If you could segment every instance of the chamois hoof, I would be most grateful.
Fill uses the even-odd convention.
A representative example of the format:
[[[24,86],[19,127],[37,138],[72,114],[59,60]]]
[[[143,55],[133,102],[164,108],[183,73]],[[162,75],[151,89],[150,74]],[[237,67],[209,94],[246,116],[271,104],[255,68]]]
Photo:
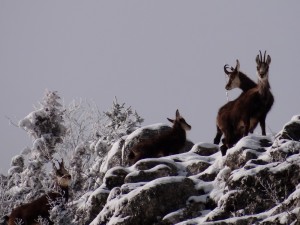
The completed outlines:
[[[225,156],[228,148],[224,145],[223,144],[220,148],[222,155],[223,156]]]

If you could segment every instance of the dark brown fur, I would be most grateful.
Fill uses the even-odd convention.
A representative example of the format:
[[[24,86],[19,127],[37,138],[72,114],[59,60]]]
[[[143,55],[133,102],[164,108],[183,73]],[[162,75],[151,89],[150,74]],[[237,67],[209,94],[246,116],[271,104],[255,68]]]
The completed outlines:
[[[57,183],[61,190],[61,193],[57,192],[50,192],[31,202],[20,206],[14,209],[8,218],[8,225],[15,225],[16,219],[21,219],[25,225],[34,225],[39,223],[36,222],[39,216],[49,221],[49,225],[54,223],[49,220],[49,210],[54,206],[52,205],[58,202],[62,202],[59,200],[63,200],[63,202],[67,202],[69,193],[68,192],[68,186],[64,182],[68,183],[71,178],[70,174],[65,170],[62,160],[62,163],[59,163],[60,168],[58,169],[55,168],[56,171]]]
[[[186,130],[190,130],[191,126],[182,118],[177,109],[176,114],[176,120],[167,119],[174,124],[171,130],[152,139],[147,140],[141,142],[136,145],[130,150],[129,159],[130,163],[133,164],[141,159],[148,158],[153,158],[175,154],[179,153],[179,150],[183,148],[186,142]]]
[[[265,53],[263,59],[260,51],[260,56],[258,55],[256,59],[257,65],[257,71],[259,79],[257,86],[247,91],[242,93],[236,100],[231,103],[230,108],[222,109],[224,112],[218,119],[217,123],[218,127],[225,136],[224,141],[224,145],[221,149],[222,155],[226,155],[226,150],[231,147],[242,137],[248,135],[248,133],[254,129],[258,122],[260,122],[262,130],[263,135],[266,135],[265,130],[265,121],[267,114],[270,110],[274,102],[274,98],[270,90],[270,87],[268,79],[268,74],[269,66],[271,59],[269,55],[266,60]]]
[[[235,88],[239,88],[244,92],[245,92],[257,86],[258,85],[245,74],[238,69],[240,65],[238,60],[235,68],[231,67],[231,71],[226,70],[229,66],[226,64],[224,67],[224,72],[227,74],[229,78],[228,82],[225,86],[226,90],[231,90]],[[217,133],[214,139],[214,144],[219,144],[223,133],[218,124],[218,122],[222,123],[226,123],[227,120],[229,115],[227,115],[230,111],[235,103],[236,100],[232,101],[230,101],[221,107],[218,112],[217,117]],[[251,128],[250,132],[252,133],[255,128],[257,124],[255,126]],[[236,84],[234,83],[235,79],[236,80],[240,81]],[[223,124],[223,126],[230,126],[230,124]],[[238,137],[238,134],[234,135]]]

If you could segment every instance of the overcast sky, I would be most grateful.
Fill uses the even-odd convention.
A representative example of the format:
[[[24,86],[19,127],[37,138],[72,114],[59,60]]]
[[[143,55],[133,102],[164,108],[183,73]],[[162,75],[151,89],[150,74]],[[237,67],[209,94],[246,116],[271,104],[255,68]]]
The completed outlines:
[[[0,172],[6,173],[12,157],[20,152],[27,146],[31,147],[31,141],[26,132],[9,124],[6,116],[17,122],[35,109],[32,106],[42,99],[45,89],[56,91],[67,103],[76,98],[83,98],[95,101],[101,111],[107,110],[111,105],[115,95],[122,102],[136,109],[145,120],[144,125],[162,122],[168,123],[165,117],[174,117],[177,107],[193,129],[188,134],[188,138],[194,142],[212,142],[216,132],[215,121],[218,109],[226,102],[224,64],[235,65],[235,60],[240,59],[241,70],[257,81],[255,58],[260,50],[267,50],[272,59],[270,67],[270,81],[275,100],[273,107],[267,118],[267,132],[278,132],[293,115],[300,114],[300,75],[299,71],[300,59],[300,1],[252,1],[179,1],[175,0],[159,1],[79,1],[75,0],[55,1],[28,1],[1,0],[0,5],[0,151]],[[229,98],[233,99],[241,92],[237,90],[229,93]],[[255,132],[260,133],[260,127]]]

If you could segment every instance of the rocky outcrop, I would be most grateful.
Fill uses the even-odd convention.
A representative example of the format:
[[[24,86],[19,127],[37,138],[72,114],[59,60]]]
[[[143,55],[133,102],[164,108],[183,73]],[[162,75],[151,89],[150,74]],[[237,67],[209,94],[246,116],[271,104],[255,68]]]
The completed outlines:
[[[220,225],[231,224],[261,224],[265,225],[274,224],[300,224],[300,157],[299,153],[300,147],[300,116],[294,116],[275,137],[269,136],[251,135],[242,139],[232,148],[227,151],[227,155],[222,157],[216,145],[205,143],[194,144],[190,151],[179,154],[161,158],[139,160],[135,165],[129,167],[122,165],[114,166],[106,171],[101,187],[87,196],[88,205],[85,209],[89,216],[85,224],[99,225],[104,224],[143,224],[147,225],[188,224]],[[131,141],[125,141],[124,146],[128,145]]]

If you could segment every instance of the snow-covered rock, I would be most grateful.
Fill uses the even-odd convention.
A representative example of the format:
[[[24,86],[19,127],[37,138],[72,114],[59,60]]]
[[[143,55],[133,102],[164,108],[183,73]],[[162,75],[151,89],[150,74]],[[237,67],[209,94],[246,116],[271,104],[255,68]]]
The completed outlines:
[[[139,141],[145,138],[150,138],[155,135],[171,128],[162,124],[157,124],[141,128],[115,142],[105,156],[95,163],[91,168],[90,178],[96,180],[97,186],[80,195],[73,189],[73,201],[68,204],[74,214],[72,224],[111,225],[123,224],[158,225],[169,225],[173,224],[188,225],[234,225],[245,224],[280,225],[287,224],[296,225],[300,224],[300,116],[294,116],[276,136],[270,136],[250,135],[241,139],[235,146],[227,151],[227,155],[223,157],[218,146],[208,143],[200,142],[194,145],[189,142],[183,150],[178,154],[165,157],[142,159],[131,166],[125,161],[130,148]],[[22,159],[15,156],[11,174],[16,175],[22,166]],[[85,148],[78,149],[78,158],[74,158],[74,162],[78,162],[82,154],[87,154]],[[29,167],[35,168],[39,166],[38,161],[30,160]],[[98,147],[94,147],[96,152],[102,148],[98,141]],[[22,193],[17,189],[10,189],[14,193]],[[34,174],[27,173],[33,178]]]
[[[240,140],[235,147],[229,149],[226,156],[222,157],[217,146],[207,143],[199,143],[193,146],[190,151],[162,158],[141,160],[131,167],[115,167],[106,172],[103,185],[110,193],[105,205],[91,224],[95,225],[106,224],[219,224],[299,224],[300,186],[300,159],[299,154],[300,144],[298,134],[300,132],[299,117],[293,117],[292,121],[285,125],[283,129],[275,138],[257,135],[250,135]]]

